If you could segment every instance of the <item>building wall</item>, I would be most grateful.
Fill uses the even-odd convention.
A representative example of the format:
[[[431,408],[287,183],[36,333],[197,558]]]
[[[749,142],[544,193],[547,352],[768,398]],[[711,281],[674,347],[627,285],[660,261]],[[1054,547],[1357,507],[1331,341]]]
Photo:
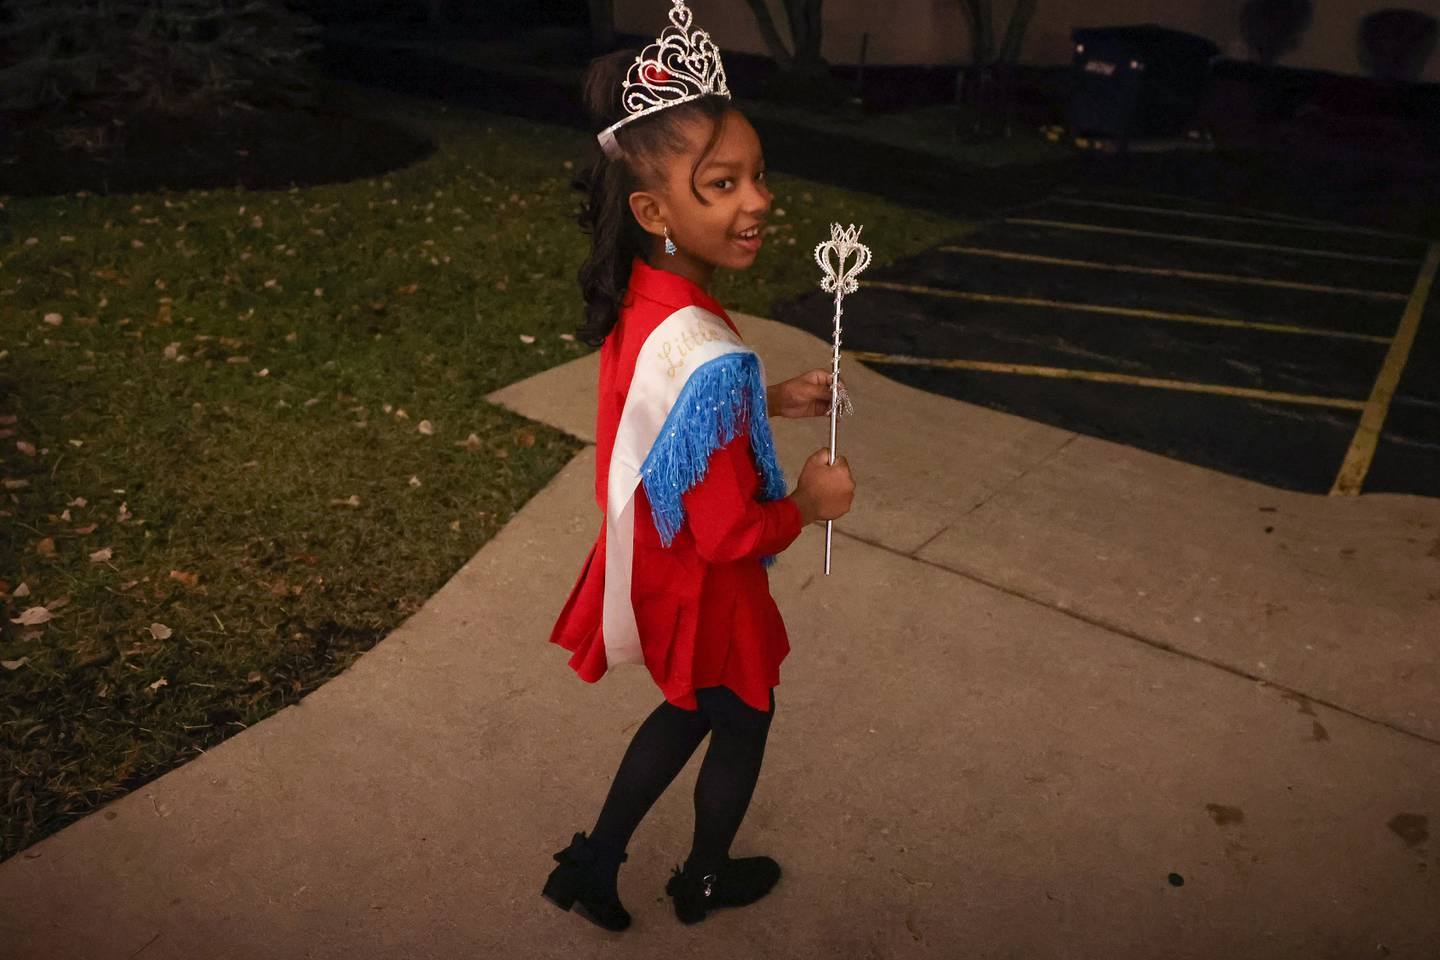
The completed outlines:
[[[958,0],[825,0],[823,55],[834,64],[852,64],[858,60],[862,37],[868,34],[867,62],[874,64],[951,64],[969,60],[968,31]],[[1247,54],[1239,38],[1238,17],[1244,0],[1041,0],[1027,36],[1023,58],[1026,62],[1048,64],[1069,62],[1071,51],[1070,30],[1075,27],[1152,22],[1205,36],[1217,43],[1228,56],[1244,59]],[[1283,60],[1284,65],[1344,73],[1362,73],[1354,39],[1360,17],[1387,6],[1407,6],[1440,16],[1438,0],[1316,0],[1314,20],[1300,48]],[[760,53],[767,52],[746,0],[689,0],[699,26],[707,30],[723,49]],[[666,23],[667,0],[615,0],[617,28],[624,33],[653,36]],[[997,43],[1014,0],[996,0]],[[767,0],[781,33],[789,40],[781,0]],[[1429,62],[1426,80],[1440,83],[1440,55],[1438,51]]]

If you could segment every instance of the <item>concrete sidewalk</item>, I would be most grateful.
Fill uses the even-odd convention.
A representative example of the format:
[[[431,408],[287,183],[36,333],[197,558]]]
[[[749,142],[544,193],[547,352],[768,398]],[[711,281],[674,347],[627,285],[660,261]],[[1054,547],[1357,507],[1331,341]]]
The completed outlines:
[[[689,848],[696,757],[636,834],[620,885],[635,926],[611,935],[539,898],[552,853],[592,824],[630,733],[660,697],[641,668],[620,668],[595,686],[580,683],[545,637],[598,529],[589,447],[424,607],[348,671],[301,702],[0,865],[0,957],[10,958],[670,957],[687,948],[764,958],[1433,958],[1440,938],[1440,852],[1429,834],[1440,806],[1440,501],[1384,494],[1345,500],[1288,493],[902,387],[851,364],[847,373],[858,411],[840,439],[860,483],[854,514],[838,525],[834,576],[820,576],[821,530],[811,527],[771,573],[792,637],[762,779],[733,851],[775,855],[787,872],[770,898],[686,929],[675,920],[662,884]],[[494,399],[587,439],[593,431],[593,355],[499,392]],[[773,380],[824,363],[829,349],[799,330],[741,315],[736,322],[765,358]],[[820,421],[777,423],[782,459],[793,471],[827,433]]]

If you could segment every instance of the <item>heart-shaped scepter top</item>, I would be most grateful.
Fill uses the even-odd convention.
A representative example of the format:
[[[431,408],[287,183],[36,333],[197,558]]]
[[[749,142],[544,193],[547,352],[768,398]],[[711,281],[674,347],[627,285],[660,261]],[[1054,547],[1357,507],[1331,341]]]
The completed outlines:
[[[821,282],[822,289],[835,295],[835,304],[831,377],[830,428],[829,462],[835,464],[838,418],[842,412],[848,415],[852,410],[846,396],[841,392],[839,375],[843,297],[858,290],[857,276],[871,263],[870,249],[858,241],[863,228],[852,225],[843,229],[839,223],[831,223],[831,240],[817,245],[814,257],[823,274]],[[826,520],[824,573],[830,575],[833,522]]]
[[[871,257],[870,249],[858,241],[863,228],[852,225],[844,230],[839,223],[831,223],[831,240],[818,244],[815,250],[815,258],[823,273],[821,284],[823,291],[841,295],[854,292],[859,288],[856,276],[869,265]]]

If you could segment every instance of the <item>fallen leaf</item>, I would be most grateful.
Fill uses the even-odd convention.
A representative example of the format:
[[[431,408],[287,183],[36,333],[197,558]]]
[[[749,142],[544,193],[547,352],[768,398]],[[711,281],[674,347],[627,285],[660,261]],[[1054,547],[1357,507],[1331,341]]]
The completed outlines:
[[[459,532],[461,529],[461,524],[460,520],[456,519],[450,523],[450,528],[452,531]]]
[[[63,318],[61,314],[51,312],[53,313],[47,313],[44,317],[44,322],[49,325],[54,326],[60,326],[63,322]]]
[[[476,433],[471,432],[465,441],[461,441],[454,443],[458,447],[462,447],[468,450],[473,451],[481,448],[483,444],[478,437]]]
[[[353,507],[359,507],[361,504],[360,496],[352,494],[348,499],[332,499],[330,502],[331,505],[341,505]]]
[[[36,544],[36,553],[47,556],[54,555],[55,551],[54,540],[49,537],[40,539]]]
[[[28,456],[32,457],[36,455],[36,449],[33,444],[26,441],[17,441],[16,446],[18,450]]]
[[[13,671],[27,664],[29,660],[28,656],[17,660],[6,660],[0,661],[0,666],[7,670]]]
[[[3,483],[5,490],[19,490],[29,488],[29,481],[25,479],[5,479]]]
[[[427,436],[433,435],[434,431],[432,423],[428,420],[421,420],[417,426],[418,432]]]
[[[152,622],[149,627],[149,632],[154,639],[159,640],[164,640],[168,639],[172,636],[173,632],[167,625],[157,622]]]
[[[27,582],[21,582],[15,589],[12,594],[13,597],[20,598],[30,595],[31,591]]]
[[[416,475],[412,475],[409,479],[408,483],[412,487],[420,487],[422,484],[421,480]]]
[[[168,360],[176,360],[179,354],[181,343],[177,341],[167,344],[163,351],[164,358]]]
[[[53,617],[52,612],[43,606],[34,606],[23,611],[19,618],[12,618],[10,622],[24,626],[33,626],[49,622]]]
[[[93,522],[89,524],[74,528],[73,532],[79,535],[88,535],[93,532],[99,525]]]
[[[521,446],[528,447],[533,447],[536,442],[536,437],[534,431],[529,429],[524,429],[519,432],[516,437],[516,443]]]
[[[163,686],[168,686],[168,680],[164,678],[160,678],[148,686],[148,690],[154,691]]]
[[[113,555],[113,547],[107,547],[89,554],[89,558],[91,562],[105,562],[110,560]]]
[[[417,282],[399,287],[396,292],[401,294],[412,295],[418,291],[420,284]]]
[[[179,582],[187,586],[197,586],[199,574],[173,569],[169,573],[169,578]]]
[[[56,598],[45,604],[45,608],[53,612],[62,608],[70,603],[71,598],[67,595]]]
[[[519,337],[522,343],[529,344],[534,344],[536,340],[535,336],[522,334]]]

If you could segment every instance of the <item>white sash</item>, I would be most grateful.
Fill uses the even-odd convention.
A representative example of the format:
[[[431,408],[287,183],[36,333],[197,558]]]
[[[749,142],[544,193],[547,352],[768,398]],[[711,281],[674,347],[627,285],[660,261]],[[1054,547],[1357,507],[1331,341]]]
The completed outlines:
[[[752,353],[721,317],[692,304],[673,313],[650,334],[640,350],[620,420],[608,470],[605,581],[602,628],[607,664],[644,663],[643,654],[631,596],[636,492],[641,480],[641,469],[673,406],[692,374],[709,361],[734,353]]]

